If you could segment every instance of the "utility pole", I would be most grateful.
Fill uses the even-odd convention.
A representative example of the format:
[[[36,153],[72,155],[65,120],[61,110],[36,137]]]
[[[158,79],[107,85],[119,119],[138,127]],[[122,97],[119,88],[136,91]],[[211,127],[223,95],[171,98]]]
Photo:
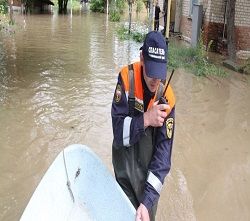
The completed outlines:
[[[163,15],[166,17],[163,19],[166,19],[164,25],[164,32],[165,30],[164,34],[166,39],[170,38],[169,37],[169,33],[170,21],[170,14],[171,4],[171,0],[165,0],[165,5],[166,3],[165,8],[166,6],[165,12],[168,14]]]

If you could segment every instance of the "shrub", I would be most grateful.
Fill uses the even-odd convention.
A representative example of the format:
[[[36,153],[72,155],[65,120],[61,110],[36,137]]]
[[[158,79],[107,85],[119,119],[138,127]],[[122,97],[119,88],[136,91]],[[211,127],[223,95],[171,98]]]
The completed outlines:
[[[116,10],[112,10],[109,15],[109,17],[110,21],[117,22],[119,22],[121,17],[118,11]]]
[[[128,22],[125,23],[119,26],[118,30],[117,28],[117,33],[120,39],[129,39],[131,38],[137,42],[143,42],[147,33],[147,29],[146,25],[145,25],[138,23],[132,23],[131,26],[131,30],[129,35],[129,26]]]
[[[115,1],[113,0],[111,3],[109,15],[109,19],[114,22],[116,22],[120,21],[121,17],[121,14],[123,14],[123,11],[126,5],[124,0],[117,0]]]
[[[99,12],[104,13],[105,5],[105,4],[104,0],[91,0],[90,3],[90,10],[94,12]]]
[[[245,66],[243,68],[243,72],[246,74],[250,75],[250,58],[248,58],[248,59]]]

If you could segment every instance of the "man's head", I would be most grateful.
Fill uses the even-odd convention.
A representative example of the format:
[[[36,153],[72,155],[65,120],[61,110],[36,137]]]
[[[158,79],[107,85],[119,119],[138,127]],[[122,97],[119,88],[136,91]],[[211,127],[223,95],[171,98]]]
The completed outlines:
[[[163,36],[160,32],[154,31],[152,31],[147,34],[142,47],[140,49],[142,50],[142,54],[141,60],[143,61],[145,68],[146,75],[150,78],[164,80],[166,79],[167,67],[167,45],[165,40]]]
[[[143,72],[144,78],[148,87],[150,91],[155,92],[160,82],[160,80],[164,80],[166,79],[167,69],[167,61],[166,57],[167,53],[167,47],[166,42],[163,36],[160,32],[152,31],[147,34],[142,47],[140,49],[142,50],[141,55],[141,60],[143,67]]]

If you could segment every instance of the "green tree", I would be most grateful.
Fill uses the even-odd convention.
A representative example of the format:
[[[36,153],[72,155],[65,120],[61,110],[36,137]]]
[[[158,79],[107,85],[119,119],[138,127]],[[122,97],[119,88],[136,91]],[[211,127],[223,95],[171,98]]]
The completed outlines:
[[[8,11],[8,0],[0,0],[0,14],[6,14]]]
[[[105,4],[104,0],[91,0],[90,3],[90,10],[94,12],[99,12],[104,13],[105,9]]]

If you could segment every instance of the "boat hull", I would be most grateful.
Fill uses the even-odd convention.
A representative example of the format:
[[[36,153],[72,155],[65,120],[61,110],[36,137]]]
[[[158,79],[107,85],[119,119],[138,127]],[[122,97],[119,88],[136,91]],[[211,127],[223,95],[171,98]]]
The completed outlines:
[[[57,157],[51,165],[39,184],[31,198],[20,220],[22,221],[39,220],[45,220],[62,221],[67,220],[76,221],[80,220],[113,221],[127,221],[135,219],[135,210],[129,200],[106,167],[96,155],[86,146],[78,144],[74,144],[64,149]]]

